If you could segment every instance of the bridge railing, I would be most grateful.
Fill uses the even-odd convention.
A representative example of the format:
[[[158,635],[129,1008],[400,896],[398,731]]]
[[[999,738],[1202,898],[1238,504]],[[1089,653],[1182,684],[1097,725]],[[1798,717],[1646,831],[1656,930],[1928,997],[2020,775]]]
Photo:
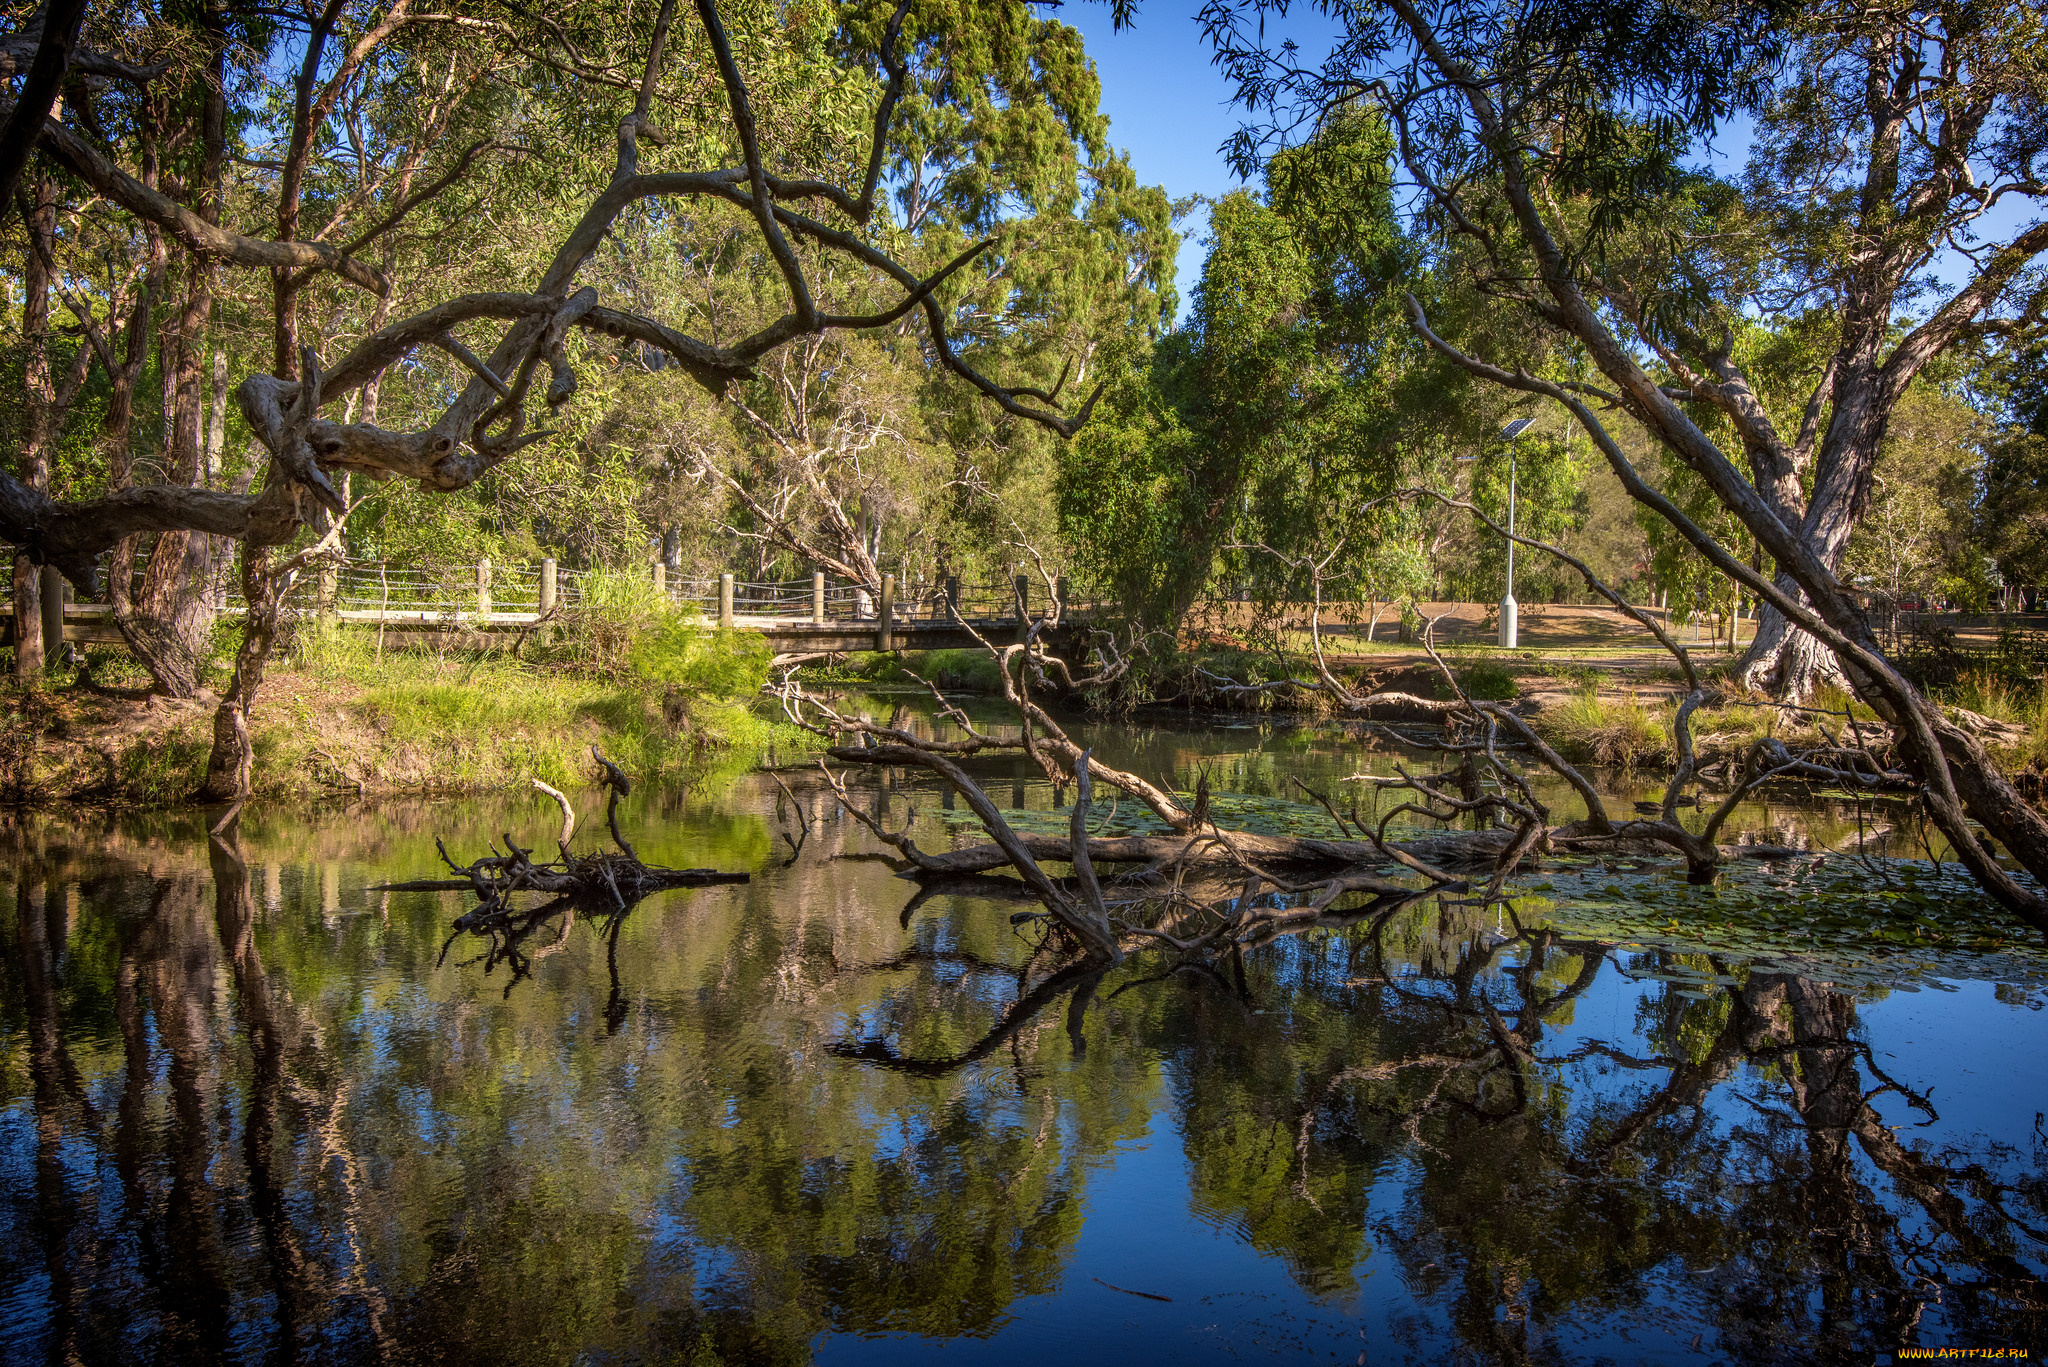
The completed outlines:
[[[562,568],[552,561],[504,565],[489,561],[421,563],[353,559],[309,568],[290,598],[290,612],[415,629],[448,627],[509,628],[531,623],[553,611],[588,604],[624,589],[630,598],[651,587],[666,600],[701,613],[708,620],[772,631],[787,629],[801,636],[803,626],[854,626],[875,634],[880,648],[888,648],[895,632],[950,628],[954,616],[983,629],[999,630],[1020,620],[1020,596],[1027,615],[1046,608],[1045,581],[1016,579],[969,583],[951,577],[935,581],[884,576],[883,593],[820,575],[789,581],[746,581],[733,576],[672,576],[658,563],[641,572],[650,578],[634,589],[628,576]],[[241,608],[237,559],[222,557],[205,590],[220,609],[233,613]],[[110,610],[104,603],[77,604],[51,571],[50,586],[69,617],[96,622]],[[81,628],[79,639],[103,640],[112,637],[110,623]],[[129,568],[137,583],[149,560],[145,545]],[[1070,611],[1081,607],[1066,597],[1064,580],[1059,590]]]

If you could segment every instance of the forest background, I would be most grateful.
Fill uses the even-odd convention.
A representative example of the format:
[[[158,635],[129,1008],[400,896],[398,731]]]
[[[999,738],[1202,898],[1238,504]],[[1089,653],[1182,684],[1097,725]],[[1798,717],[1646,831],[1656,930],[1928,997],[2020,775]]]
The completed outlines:
[[[653,349],[602,345],[544,440],[452,496],[393,481],[373,491],[344,534],[349,555],[423,566],[558,561],[794,580],[821,566],[844,578],[1006,580],[1033,545],[1085,585],[1169,621],[1204,596],[1306,597],[1292,560],[1345,539],[1334,596],[1488,600],[1500,594],[1502,547],[1457,512],[1406,510],[1359,519],[1358,506],[1406,483],[1465,489],[1498,517],[1507,493],[1500,429],[1515,396],[1488,392],[1425,351],[1405,324],[1398,291],[1420,286],[1435,315],[1465,334],[1512,321],[1442,282],[1431,243],[1396,212],[1392,143],[1383,121],[1364,115],[1254,168],[1250,186],[1210,204],[1206,258],[1186,321],[1176,327],[1175,224],[1194,204],[1138,184],[1098,109],[1096,76],[1075,29],[1016,11],[1035,62],[932,45],[911,108],[891,135],[885,237],[900,259],[930,268],[984,235],[998,242],[947,299],[962,348],[1011,374],[1108,391],[1096,418],[1073,442],[990,410],[938,364],[914,324],[806,340],[720,399],[676,380]],[[530,275],[609,157],[608,119],[580,85],[548,89],[510,24],[490,16],[412,16],[403,5],[339,6],[312,90],[328,104],[305,168],[298,233],[359,250],[398,285],[381,299],[333,275],[309,278],[297,303],[302,340],[329,357],[415,306]],[[84,498],[133,481],[245,485],[265,458],[227,392],[275,349],[267,278],[207,271],[104,199],[64,192],[48,167],[32,172],[5,223],[6,365],[8,448],[60,498]],[[1917,385],[1886,443],[1877,496],[1847,552],[1856,582],[1975,610],[2048,577],[2048,522],[2038,493],[2048,421],[2038,346],[1965,348]],[[1543,418],[1518,447],[1521,525],[1577,552],[1637,601],[1665,595],[1681,615],[1733,596],[1699,556],[1634,506],[1566,417]],[[714,337],[739,335],[772,313],[779,277],[738,213],[649,210],[623,219],[583,277],[658,314],[690,316]],[[801,5],[743,13],[758,109],[774,144],[813,164],[860,143],[875,93],[873,74],[845,60],[856,12]],[[262,227],[276,221],[302,22],[229,9],[221,221]],[[206,81],[202,10],[101,8],[88,40],[170,69],[152,84],[154,112],[112,88],[86,107],[175,175],[207,158],[190,124]],[[1792,314],[1757,308],[1741,348],[1783,394],[1803,393],[1825,357],[1828,310],[1820,303]],[[417,352],[363,392],[350,415],[403,430],[444,402],[461,362]],[[1580,601],[1577,576],[1525,556],[1517,591],[1525,601]],[[1682,467],[1641,442],[1637,461],[1683,505],[1704,506]],[[881,300],[892,282],[844,265],[831,282],[848,299]],[[352,241],[420,187],[450,182],[371,243]],[[1742,197],[1744,182],[1702,174],[1693,193]],[[716,107],[680,138],[724,135]],[[607,27],[597,8],[579,6],[582,39]],[[987,16],[935,15],[936,31]]]

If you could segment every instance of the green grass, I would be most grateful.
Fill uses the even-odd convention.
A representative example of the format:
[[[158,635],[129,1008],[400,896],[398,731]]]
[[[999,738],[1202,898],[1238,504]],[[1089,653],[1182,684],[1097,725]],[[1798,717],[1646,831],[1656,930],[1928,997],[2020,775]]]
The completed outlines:
[[[1536,728],[1566,759],[1628,769],[1673,762],[1674,752],[1665,709],[1644,704],[1632,694],[1622,699],[1604,699],[1591,689],[1583,689],[1561,705],[1545,709],[1536,719]]]
[[[617,648],[626,665],[613,669],[525,663],[504,653],[463,657],[387,652],[378,660],[370,635],[339,627],[303,634],[291,652],[291,672],[274,681],[287,698],[293,682],[359,689],[339,727],[329,723],[302,737],[285,728],[259,772],[259,785],[293,780],[280,766],[320,764],[404,787],[473,790],[538,779],[558,785],[588,778],[592,743],[637,778],[674,781],[725,756],[750,758],[773,741],[799,745],[799,734],[753,710],[765,658],[758,641],[683,623],[639,633]]]

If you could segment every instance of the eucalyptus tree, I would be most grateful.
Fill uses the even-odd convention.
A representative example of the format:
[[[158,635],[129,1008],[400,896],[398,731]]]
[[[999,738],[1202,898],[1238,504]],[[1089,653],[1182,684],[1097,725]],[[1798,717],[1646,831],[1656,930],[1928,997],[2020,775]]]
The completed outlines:
[[[103,554],[122,538],[144,533],[230,537],[239,542],[246,617],[232,679],[220,701],[204,797],[226,801],[248,792],[252,756],[247,717],[273,647],[282,595],[298,572],[337,543],[346,475],[410,479],[441,493],[460,491],[550,432],[529,427],[531,409],[566,403],[577,385],[572,332],[663,354],[682,375],[714,393],[754,375],[757,363],[792,341],[832,331],[880,328],[919,313],[934,361],[1013,418],[1071,434],[1092,408],[1092,395],[1069,410],[1042,385],[1002,383],[956,347],[943,286],[998,245],[982,238],[921,275],[880,244],[876,213],[896,117],[913,95],[937,111],[987,100],[986,87],[913,86],[904,55],[949,34],[1025,65],[1040,62],[1039,45],[1079,41],[1036,26],[1018,0],[989,0],[928,16],[903,0],[891,10],[734,9],[699,0],[690,25],[669,0],[654,11],[581,8],[563,21],[481,1],[416,14],[400,0],[355,9],[338,0],[277,41],[300,58],[268,222],[224,223],[214,189],[200,213],[127,171],[116,131],[93,125],[89,98],[41,121],[38,150],[82,185],[182,244],[202,274],[218,264],[269,273],[274,355],[234,388],[239,414],[266,457],[260,488],[248,493],[165,484],[61,503],[11,475],[0,476],[0,531],[90,592]],[[407,187],[387,171],[406,155],[388,147],[346,229],[310,232],[305,209],[314,166],[337,162],[350,81],[372,74],[423,88],[461,58],[409,40],[425,32],[490,58],[476,97],[497,99],[502,124],[563,200],[581,204],[519,245],[526,290],[397,291],[408,312],[369,331],[330,363],[302,335],[308,289],[349,287],[382,300],[403,281],[364,258],[365,244],[461,179],[470,148],[436,140]],[[657,208],[717,215],[744,226],[779,280],[784,305],[767,324],[736,338],[691,335],[621,299],[615,308],[578,276],[628,214]],[[325,414],[424,347],[444,352],[460,370],[396,430],[364,420],[352,401],[338,419]],[[812,108],[858,108],[868,135],[859,145],[777,147],[764,141],[757,91]],[[892,281],[895,297],[880,309],[853,313],[803,264],[793,238]],[[217,46],[229,13],[204,10]],[[36,59],[64,46],[46,33]],[[310,528],[317,541],[286,552]]]
[[[1872,473],[1891,417],[1926,366],[1958,344],[2036,332],[2048,307],[2048,219],[2023,220],[2048,198],[2040,166],[2048,133],[2039,22],[2026,4],[1741,6],[1705,12],[1662,4],[1548,3],[1524,7],[1400,0],[1344,11],[1344,34],[1320,67],[1267,43],[1251,19],[1263,6],[1214,0],[1204,14],[1221,59],[1262,121],[1239,144],[1244,154],[1343,108],[1374,102],[1394,124],[1417,219],[1470,247],[1473,281],[1541,339],[1585,358],[1599,379],[1552,378],[1480,334],[1461,340],[1435,331],[1421,302],[1410,304],[1415,330],[1464,374],[1560,405],[1588,431],[1633,497],[1654,509],[1718,568],[1835,653],[1854,688],[1894,724],[1904,756],[1926,782],[1929,808],[1970,869],[2010,907],[2048,929],[2048,905],[1993,857],[1994,841],[2037,876],[2048,875],[2048,821],[2021,799],[1976,739],[1942,714],[1886,659],[1836,567],[1851,526],[1870,498]],[[1755,301],[1826,308],[1832,334],[1819,381],[1787,422],[1774,415],[1734,355],[1735,320]],[[1601,414],[1622,414],[1704,481],[1776,564],[1776,579],[1754,570],[1640,477]],[[1690,151],[1740,106],[1758,112],[1753,174],[1741,194],[1718,193],[1685,164]],[[1725,419],[1735,438],[1717,442],[1698,420],[1703,411]],[[1772,628],[1756,659],[1778,662],[1787,633]],[[1796,666],[1776,681],[1795,693],[1812,674]],[[1953,285],[1931,270],[1953,243]],[[1746,231],[1757,244],[1746,256],[1727,246]],[[2023,226],[1991,230],[2012,209]],[[1661,232],[1661,254],[1635,247]]]
[[[1490,426],[1490,409],[1469,402],[1469,385],[1424,385],[1423,350],[1402,322],[1393,288],[1413,264],[1413,245],[1394,218],[1389,160],[1393,151],[1385,121],[1362,112],[1337,120],[1265,167],[1263,192],[1240,190],[1212,203],[1209,248],[1189,324],[1151,348],[1123,354],[1102,416],[1074,443],[1063,465],[1060,504],[1063,525],[1090,573],[1129,604],[1170,620],[1215,583],[1271,600],[1303,599],[1341,581],[1346,597],[1404,596],[1419,590],[1439,514],[1378,506],[1368,526],[1356,512],[1423,468],[1447,474],[1453,452],[1474,450]]]

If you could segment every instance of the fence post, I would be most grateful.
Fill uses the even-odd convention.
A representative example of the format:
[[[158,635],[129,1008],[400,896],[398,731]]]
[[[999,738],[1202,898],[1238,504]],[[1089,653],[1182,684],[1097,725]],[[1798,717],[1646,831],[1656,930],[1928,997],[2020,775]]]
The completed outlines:
[[[323,625],[331,626],[336,618],[338,606],[338,571],[332,562],[324,563],[318,573],[318,596],[319,616]]]
[[[877,622],[877,651],[887,652],[893,649],[892,621],[895,596],[895,575],[886,574],[882,576],[880,603]]]
[[[823,626],[826,622],[826,577],[823,572],[814,571],[812,578],[812,621],[814,625]]]
[[[557,575],[557,562],[551,558],[544,558],[541,563],[539,612],[544,615],[552,611],[556,605],[558,584]]]
[[[734,624],[734,574],[724,573],[720,575],[719,588],[718,625],[722,628],[732,628]]]
[[[491,563],[487,557],[477,562],[477,611],[480,616],[486,616],[492,612],[492,597],[491,593],[492,575]]]
[[[1055,579],[1054,602],[1056,615],[1063,621],[1068,607],[1069,583],[1067,576],[1061,575]]]
[[[652,563],[652,582],[654,591],[657,596],[665,599],[667,595],[666,566],[664,562],[658,559]]]
[[[45,565],[39,569],[40,628],[42,633],[44,668],[49,671],[58,668],[63,661],[64,604],[69,585],[55,566]],[[23,624],[17,623],[17,634],[24,629]]]

